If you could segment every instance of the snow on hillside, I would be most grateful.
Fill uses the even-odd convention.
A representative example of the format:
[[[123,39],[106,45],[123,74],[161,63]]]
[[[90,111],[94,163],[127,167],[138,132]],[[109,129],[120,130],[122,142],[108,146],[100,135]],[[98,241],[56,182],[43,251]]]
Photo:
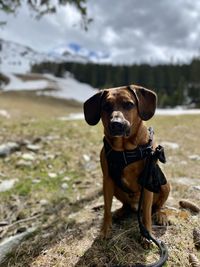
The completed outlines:
[[[52,96],[57,98],[66,99],[73,99],[80,102],[84,102],[85,101],[90,97],[98,91],[96,90],[89,85],[78,81],[68,74],[65,78],[61,78],[55,77],[49,74],[46,74],[45,77],[49,78],[54,81],[55,81],[58,86],[58,90],[40,91],[39,95],[40,94]]]
[[[37,52],[29,47],[25,46],[12,42],[6,41],[0,38],[0,72],[4,75],[9,79],[9,83],[1,88],[5,91],[21,91],[19,90],[37,91],[38,94],[43,94],[52,96],[57,98],[72,99],[81,102],[85,101],[89,97],[96,91],[90,86],[86,84],[81,83],[73,78],[71,74],[68,73],[65,78],[57,78],[52,75],[34,74],[29,73],[31,68],[31,64],[39,63],[45,61],[62,62],[64,61],[81,62],[85,63],[89,61],[89,57],[79,54],[75,53],[69,49],[67,50],[65,46],[59,47],[59,51],[53,51],[50,53],[43,53]]]
[[[8,84],[9,85],[4,86],[3,89],[5,91],[24,91],[22,90],[32,91],[43,90],[49,87],[49,81],[45,80],[41,77],[40,79],[36,80],[23,81],[23,80],[13,74],[9,73],[10,74],[6,74],[10,81]]]
[[[75,100],[79,102],[84,102],[97,91],[90,86],[91,85],[85,84],[80,82],[75,79],[68,73],[65,78],[57,78],[52,75],[48,74],[43,75],[41,74],[30,74],[24,75],[20,78],[13,74],[6,74],[10,81],[9,84],[3,87],[3,91],[22,91],[20,90],[35,91],[39,95],[46,95],[51,96],[57,98],[67,99],[71,99]]]
[[[1,71],[5,73],[9,72],[10,73],[22,73],[29,72],[31,67],[31,65],[45,61],[60,62],[68,61],[79,62],[88,62],[88,58],[74,54],[69,52],[64,54],[53,53],[42,53],[23,45],[1,39],[0,40],[0,71]]]

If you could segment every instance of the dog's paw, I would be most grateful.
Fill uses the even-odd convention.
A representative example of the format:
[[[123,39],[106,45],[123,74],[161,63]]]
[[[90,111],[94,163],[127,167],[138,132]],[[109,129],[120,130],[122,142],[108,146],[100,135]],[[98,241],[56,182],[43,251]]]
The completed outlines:
[[[152,241],[148,240],[148,239],[142,236],[141,237],[140,242],[142,247],[147,250],[148,249],[152,249],[153,248],[153,244]]]
[[[167,226],[169,225],[169,221],[167,216],[165,212],[163,211],[156,211],[158,212],[154,213],[152,218],[154,223],[154,224],[162,226]]]
[[[132,211],[130,206],[127,206],[123,205],[122,207],[116,210],[113,214],[113,219],[117,221],[123,219],[127,218],[131,215],[131,211]]]
[[[110,238],[111,234],[111,226],[105,226],[107,227],[103,226],[101,229],[100,234],[101,239],[106,239]]]

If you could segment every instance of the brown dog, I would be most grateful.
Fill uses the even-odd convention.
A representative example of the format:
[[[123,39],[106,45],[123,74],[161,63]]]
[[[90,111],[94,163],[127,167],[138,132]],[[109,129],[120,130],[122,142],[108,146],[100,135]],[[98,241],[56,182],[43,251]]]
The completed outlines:
[[[118,212],[118,216],[123,216],[124,212],[126,212],[128,206],[134,209],[138,202],[140,196],[141,188],[138,180],[144,168],[146,159],[139,160],[128,165],[123,169],[119,179],[121,179],[126,186],[133,194],[126,193],[115,181],[115,177],[111,178],[112,168],[109,170],[107,155],[110,151],[106,152],[105,150],[106,145],[115,151],[129,151],[148,143],[149,139],[149,135],[148,130],[143,121],[149,120],[155,113],[157,98],[155,93],[147,89],[134,85],[127,86],[102,90],[93,96],[84,103],[84,112],[86,122],[90,125],[96,125],[101,118],[104,127],[105,141],[100,157],[103,174],[104,211],[104,218],[102,228],[102,236],[106,238],[109,236],[109,231],[112,225],[111,208],[113,196],[122,202],[123,206]],[[159,192],[154,193],[144,188],[144,196],[142,206],[142,217],[143,223],[151,234],[152,222],[152,210],[154,210],[156,219],[159,224],[166,224],[166,216],[161,209],[168,197],[170,190],[169,184],[166,180],[166,184],[161,185]],[[155,149],[155,144],[152,145]]]

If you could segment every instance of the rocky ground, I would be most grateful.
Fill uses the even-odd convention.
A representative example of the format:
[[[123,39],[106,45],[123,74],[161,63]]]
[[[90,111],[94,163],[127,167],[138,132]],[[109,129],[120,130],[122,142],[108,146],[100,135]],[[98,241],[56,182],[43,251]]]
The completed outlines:
[[[154,246],[151,250],[144,250],[139,243],[139,233],[135,214],[121,222],[114,221],[112,235],[110,239],[106,241],[99,238],[99,229],[102,221],[103,205],[101,186],[101,172],[99,164],[99,153],[102,143],[102,126],[90,127],[80,120],[75,121],[61,120],[60,118],[81,109],[76,103],[72,103],[25,95],[8,93],[1,95],[0,102],[0,215],[0,266],[39,266],[114,266],[120,264],[129,266],[138,262],[149,263],[155,261],[158,257],[157,250]],[[200,151],[199,139],[200,131],[200,120],[199,115],[187,115],[183,116],[157,116],[147,124],[154,126],[157,142],[165,146],[168,162],[163,167],[172,185],[172,191],[167,204],[167,212],[171,223],[167,228],[154,226],[154,234],[167,244],[169,251],[169,260],[165,266],[189,266],[189,254],[193,253],[200,260],[200,252],[195,246],[193,238],[193,229],[200,229],[200,214],[189,209],[181,208],[178,202],[183,199],[200,206]],[[113,204],[113,211],[121,205],[115,200]]]

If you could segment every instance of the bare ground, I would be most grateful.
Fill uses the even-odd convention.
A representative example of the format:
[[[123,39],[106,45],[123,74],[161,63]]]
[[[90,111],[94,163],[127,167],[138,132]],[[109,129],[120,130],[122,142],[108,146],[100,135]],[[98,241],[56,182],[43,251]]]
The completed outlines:
[[[10,253],[5,261],[1,266],[45,266],[115,266],[119,264],[129,266],[138,262],[149,263],[155,261],[158,257],[157,248],[154,247],[150,250],[145,250],[140,246],[138,226],[135,214],[121,222],[114,221],[112,235],[110,239],[106,241],[99,238],[99,229],[102,221],[103,211],[103,200],[101,190],[101,171],[99,165],[99,153],[102,142],[102,129],[101,125],[91,128],[82,121],[60,121],[59,117],[75,111],[80,111],[80,107],[71,103],[61,102],[46,98],[37,98],[24,94],[9,93],[1,95],[0,102],[0,109],[5,109],[11,114],[10,119],[0,117],[1,127],[0,142],[4,143],[8,141],[20,141],[27,140],[32,143],[37,141],[40,147],[39,151],[33,153],[34,159],[29,166],[16,167],[24,153],[29,153],[25,147],[5,158],[0,159],[1,174],[0,181],[17,177],[18,181],[11,190],[1,193],[0,220],[9,222],[6,226],[0,226],[0,240],[4,239],[31,227],[35,226],[37,231]],[[171,224],[166,228],[154,226],[154,234],[167,244],[169,251],[169,259],[166,266],[189,266],[188,256],[191,251],[200,259],[200,252],[195,249],[193,241],[193,231],[194,227],[200,228],[199,215],[179,207],[179,200],[188,199],[200,206],[199,176],[200,172],[200,166],[199,162],[200,152],[199,138],[200,132],[200,119],[198,115],[174,116],[166,117],[158,116],[147,124],[154,126],[157,142],[165,144],[168,162],[163,167],[172,185],[172,191],[167,204],[167,211]],[[114,200],[113,211],[120,207],[120,203]]]

